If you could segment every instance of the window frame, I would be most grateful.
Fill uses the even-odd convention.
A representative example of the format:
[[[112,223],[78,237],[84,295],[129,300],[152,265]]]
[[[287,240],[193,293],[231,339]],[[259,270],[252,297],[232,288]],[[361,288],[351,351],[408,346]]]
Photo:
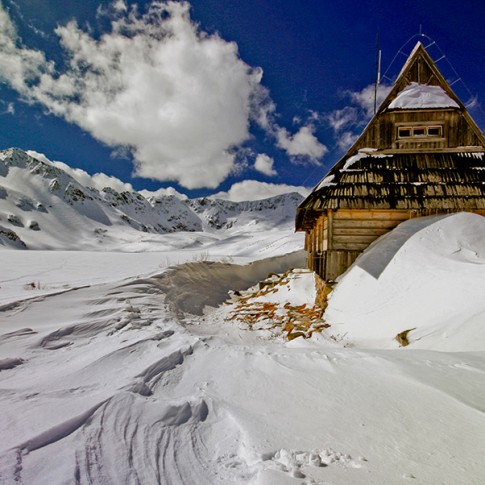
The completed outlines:
[[[425,139],[443,139],[444,126],[440,124],[424,125],[418,124],[420,125],[405,125],[397,126],[397,139],[400,140]],[[437,134],[430,134],[430,130],[436,130],[436,129],[440,132]],[[409,135],[404,135],[403,132],[409,132]],[[415,130],[423,133],[415,134]]]

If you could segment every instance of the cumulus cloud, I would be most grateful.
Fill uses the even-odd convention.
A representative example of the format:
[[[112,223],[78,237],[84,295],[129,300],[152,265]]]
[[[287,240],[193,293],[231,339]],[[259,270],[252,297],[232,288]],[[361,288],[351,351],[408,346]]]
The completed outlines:
[[[134,191],[132,185],[121,181],[118,178],[101,173],[97,173],[93,175],[88,174],[87,172],[81,169],[73,168],[60,161],[52,161],[43,154],[32,150],[28,150],[27,153],[34,158],[61,169],[85,187],[92,187],[100,191],[106,187],[112,188],[119,192],[128,191]]]
[[[261,81],[262,71],[250,67],[239,58],[236,44],[199,31],[189,18],[189,4],[182,2],[154,2],[143,15],[136,8],[128,9],[125,3],[119,0],[113,4],[111,31],[98,38],[83,30],[73,21],[55,30],[69,62],[65,72],[57,72],[41,52],[19,46],[14,27],[4,9],[0,9],[1,30],[0,35],[0,76],[29,101],[41,103],[51,112],[76,124],[111,147],[127,147],[135,159],[135,175],[162,180],[175,180],[189,188],[204,186],[215,187],[234,169],[236,148],[249,138],[249,120],[252,103]]]
[[[348,90],[346,94],[357,106],[363,110],[368,120],[373,116],[374,112],[375,86],[374,84],[370,84],[360,91],[353,92]],[[377,91],[377,101],[376,105],[378,109],[380,105],[384,100],[391,88],[391,86],[384,84],[379,84]]]
[[[265,154],[258,154],[255,161],[254,165],[254,169],[268,176],[277,176],[277,171],[273,168],[274,163],[274,159]]]
[[[375,85],[371,84],[359,91],[344,91],[344,97],[350,100],[350,105],[327,114],[325,118],[327,123],[333,130],[336,140],[336,147],[341,151],[347,150],[357,139],[363,127],[367,124],[374,114]],[[377,95],[377,109],[384,100],[392,86],[388,85],[382,84],[378,86]]]
[[[302,126],[299,131],[292,135],[284,128],[278,128],[276,132],[277,140],[277,145],[285,150],[291,156],[296,160],[302,159],[300,158],[305,156],[311,163],[319,164],[319,161],[328,150],[326,146],[320,143],[314,134],[314,127],[311,125]]]
[[[238,151],[250,137],[250,123],[259,124],[292,158],[307,157],[315,163],[327,150],[316,138],[312,125],[303,126],[295,135],[275,123],[275,107],[267,89],[261,84],[262,70],[248,65],[239,57],[237,44],[226,41],[216,34],[208,35],[190,20],[189,2],[153,1],[143,13],[135,6],[129,7],[124,0],[115,0],[107,8],[98,10],[99,15],[109,15],[110,30],[98,36],[84,30],[74,21],[58,26],[55,31],[65,55],[66,65],[60,70],[39,51],[23,46],[17,36],[15,27],[0,2],[0,79],[19,92],[26,102],[42,104],[48,111],[79,126],[110,147],[127,151],[133,158],[136,176],[162,180],[173,180],[188,188],[208,187],[215,188],[232,173],[237,172],[239,160]]]
[[[246,180],[232,185],[232,187],[226,192],[219,192],[210,197],[213,198],[218,198],[226,200],[230,200],[236,202],[265,199],[271,197],[287,193],[296,192],[305,197],[310,193],[310,190],[301,186],[294,186],[283,184],[275,184],[250,180]]]
[[[340,133],[344,129],[350,126],[355,125],[358,121],[358,111],[356,107],[347,106],[342,109],[336,110],[328,114],[327,119],[326,117],[328,123],[335,133]]]

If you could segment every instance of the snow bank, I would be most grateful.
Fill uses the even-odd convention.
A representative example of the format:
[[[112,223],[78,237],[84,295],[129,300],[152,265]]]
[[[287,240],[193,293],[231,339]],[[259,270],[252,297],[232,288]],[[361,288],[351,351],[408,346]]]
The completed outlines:
[[[485,218],[470,212],[437,217],[412,219],[402,224],[370,246],[341,278],[330,296],[325,318],[332,326],[331,330],[335,338],[361,346],[384,347],[398,347],[396,335],[409,329],[408,338],[411,348],[419,348],[454,351],[485,350]]]
[[[295,266],[301,266],[305,260],[305,254],[301,251],[286,255],[253,262],[246,265],[242,265],[220,262],[203,261],[199,262],[192,262],[177,266],[162,274],[157,277],[157,284],[167,296],[167,300],[175,314],[181,314],[186,312],[196,315],[202,315],[205,306],[217,307],[229,296],[229,290],[242,290],[250,287],[267,276],[271,272],[281,272]]]

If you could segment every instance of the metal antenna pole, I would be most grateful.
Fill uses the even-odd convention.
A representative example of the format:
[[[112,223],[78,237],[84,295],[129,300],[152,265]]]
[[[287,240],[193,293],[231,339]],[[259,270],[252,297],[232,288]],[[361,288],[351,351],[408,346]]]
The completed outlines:
[[[380,37],[380,32],[378,28],[376,36],[376,79],[374,93],[374,114],[376,114],[377,108],[377,99],[378,87],[380,83],[381,71],[381,60]]]

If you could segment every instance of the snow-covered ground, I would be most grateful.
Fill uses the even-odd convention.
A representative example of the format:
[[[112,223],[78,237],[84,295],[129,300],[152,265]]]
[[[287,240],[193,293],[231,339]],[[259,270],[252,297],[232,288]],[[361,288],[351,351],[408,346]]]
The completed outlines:
[[[267,276],[304,263],[301,237],[281,230],[227,234],[226,238],[191,232],[149,236],[157,243],[144,253],[0,250],[0,484],[272,484],[424,484],[485,484],[484,452],[485,448],[485,344],[485,218],[467,214],[410,221],[372,246],[337,284],[325,315],[332,328],[309,339],[296,338],[290,341],[225,320],[227,290],[244,290]],[[300,286],[294,281],[281,292],[281,302],[305,303],[309,275],[302,273]],[[411,328],[408,347],[400,347],[393,337]]]

